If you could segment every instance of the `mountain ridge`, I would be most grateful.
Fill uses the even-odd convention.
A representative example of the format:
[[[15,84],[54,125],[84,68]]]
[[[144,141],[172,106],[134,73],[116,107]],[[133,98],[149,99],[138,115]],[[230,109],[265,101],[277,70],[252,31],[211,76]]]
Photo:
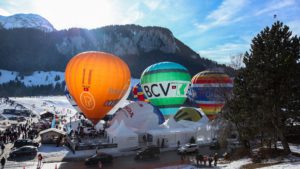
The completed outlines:
[[[230,75],[234,75],[234,69],[202,57],[174,36],[169,29],[157,26],[142,26],[130,24],[128,25],[114,25],[91,29],[73,28],[62,30],[42,31],[38,28],[34,27],[4,29],[0,29],[0,69],[15,71],[25,74],[29,74],[35,71],[64,71],[66,65],[71,58],[80,52],[89,51],[101,51],[111,53],[116,55],[123,59],[129,65],[133,78],[139,78],[144,69],[154,63],[165,61],[170,61],[179,63],[188,68],[189,72],[193,75],[203,70],[210,69],[220,68]]]
[[[20,25],[9,27],[1,22],[0,27],[0,71],[0,96],[20,96],[53,95],[59,95],[64,93],[65,84],[63,76],[63,73],[68,62],[72,57],[81,52],[90,51],[99,51],[111,53],[119,57],[126,62],[130,69],[132,78],[139,79],[143,71],[149,66],[156,63],[166,61],[176,62],[186,67],[192,76],[203,70],[212,69],[221,69],[231,76],[234,76],[235,71],[229,67],[202,57],[188,46],[175,37],[169,29],[156,26],[141,26],[132,24],[128,25],[113,25],[92,29],[74,28],[58,30],[45,29],[38,25],[44,21],[39,22],[35,20],[36,24],[29,24],[29,26],[19,27]],[[5,17],[0,17],[0,22]],[[14,25],[10,23],[7,25]]]

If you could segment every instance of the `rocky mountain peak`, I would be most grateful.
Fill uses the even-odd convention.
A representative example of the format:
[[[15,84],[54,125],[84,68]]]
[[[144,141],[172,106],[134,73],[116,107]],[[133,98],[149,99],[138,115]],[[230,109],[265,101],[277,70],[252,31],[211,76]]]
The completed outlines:
[[[6,16],[0,16],[0,28],[8,29],[19,28],[34,28],[47,32],[51,32],[55,30],[55,29],[51,23],[47,20],[41,16],[36,14],[14,14],[16,15]]]

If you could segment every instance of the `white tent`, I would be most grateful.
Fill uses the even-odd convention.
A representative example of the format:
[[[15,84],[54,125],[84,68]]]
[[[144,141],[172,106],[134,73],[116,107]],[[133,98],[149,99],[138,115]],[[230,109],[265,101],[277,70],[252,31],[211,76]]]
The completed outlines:
[[[194,110],[196,110],[201,116],[200,120],[198,121],[186,120],[182,119],[176,122],[183,126],[187,128],[193,129],[196,133],[196,139],[199,145],[200,144],[206,144],[210,143],[212,138],[213,132],[211,123],[208,118],[205,114],[200,108],[186,107],[181,107],[178,112],[181,110],[187,109],[192,110],[195,112]],[[184,113],[188,111],[189,110],[184,110],[186,111],[181,111],[181,113]]]
[[[119,122],[117,120],[113,123],[112,124],[109,128],[106,129],[106,132],[110,132],[115,130],[119,125]]]
[[[213,131],[210,123],[209,123],[205,125],[202,125],[204,126],[198,128],[197,133],[197,142],[200,144],[207,144],[211,142],[212,140],[212,138],[214,131]]]
[[[109,141],[111,143],[117,143],[118,145],[118,149],[127,149],[135,147],[139,146],[138,145],[138,135],[128,128],[124,123],[124,121],[121,121],[119,125],[113,130],[111,130],[107,132]]]
[[[181,144],[184,144],[189,142],[192,137],[196,138],[196,132],[194,129],[190,128],[163,128],[165,129],[161,129],[149,130],[147,133],[148,139],[151,138],[150,140],[152,140],[152,144],[156,145],[161,146],[162,142],[163,139],[164,141],[164,145],[167,146],[177,146],[178,142]]]
[[[181,120],[177,122],[181,124],[184,126],[188,127],[192,129],[196,132],[196,139],[199,144],[207,144],[211,142],[212,136],[213,131],[212,130],[211,123],[210,122],[206,123],[202,123],[194,122],[186,120]]]

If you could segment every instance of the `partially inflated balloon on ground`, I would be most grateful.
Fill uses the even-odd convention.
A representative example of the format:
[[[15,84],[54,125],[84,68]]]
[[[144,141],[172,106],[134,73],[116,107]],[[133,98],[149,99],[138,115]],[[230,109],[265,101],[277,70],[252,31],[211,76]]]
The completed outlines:
[[[152,65],[145,69],[141,77],[141,83],[143,91],[147,97],[147,98],[151,103],[159,108],[164,115],[170,115],[175,114],[178,109],[185,101],[187,97],[186,95],[188,87],[189,86],[191,77],[186,68],[179,64],[172,62],[161,62],[156,64]]]
[[[165,120],[163,115],[159,110],[159,109],[149,103],[148,103],[141,101],[136,101],[138,102],[133,102],[122,108],[117,111],[112,120],[112,124],[116,122],[118,123],[120,121],[124,121],[127,127],[133,128],[141,130],[146,129],[144,130],[151,129],[157,129],[160,124],[164,123]]]
[[[196,122],[200,121],[202,117],[201,113],[196,109],[192,107],[183,107],[179,109],[174,116],[175,121],[183,120],[187,120],[191,121]]]
[[[149,101],[145,95],[143,91],[140,83],[137,83],[132,89],[133,96],[133,100],[136,101],[140,101],[149,102]]]
[[[190,89],[188,94],[189,98],[199,106],[204,112],[208,117],[211,120],[213,120],[223,107],[226,99],[230,96],[233,86],[233,82],[231,78],[229,76],[222,72],[216,71],[204,71],[199,73],[192,78]]]
[[[130,72],[127,64],[118,57],[107,53],[90,51],[92,52],[84,52],[77,55],[72,58],[67,65],[65,73],[65,78],[67,87],[74,100],[85,115],[85,116],[95,124],[107,114],[119,101],[124,95],[128,89],[130,85]]]
[[[207,123],[209,120],[208,118],[200,108],[190,107],[181,107],[174,116],[174,120],[177,121],[183,120],[195,122],[203,124],[203,123]]]

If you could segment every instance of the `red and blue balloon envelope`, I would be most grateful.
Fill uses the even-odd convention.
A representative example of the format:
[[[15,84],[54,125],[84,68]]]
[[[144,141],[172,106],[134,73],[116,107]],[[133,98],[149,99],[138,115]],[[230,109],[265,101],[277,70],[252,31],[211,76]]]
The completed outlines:
[[[143,91],[141,86],[140,82],[138,83],[134,86],[132,90],[133,96],[133,100],[136,101],[140,101],[149,102],[149,101]]]

